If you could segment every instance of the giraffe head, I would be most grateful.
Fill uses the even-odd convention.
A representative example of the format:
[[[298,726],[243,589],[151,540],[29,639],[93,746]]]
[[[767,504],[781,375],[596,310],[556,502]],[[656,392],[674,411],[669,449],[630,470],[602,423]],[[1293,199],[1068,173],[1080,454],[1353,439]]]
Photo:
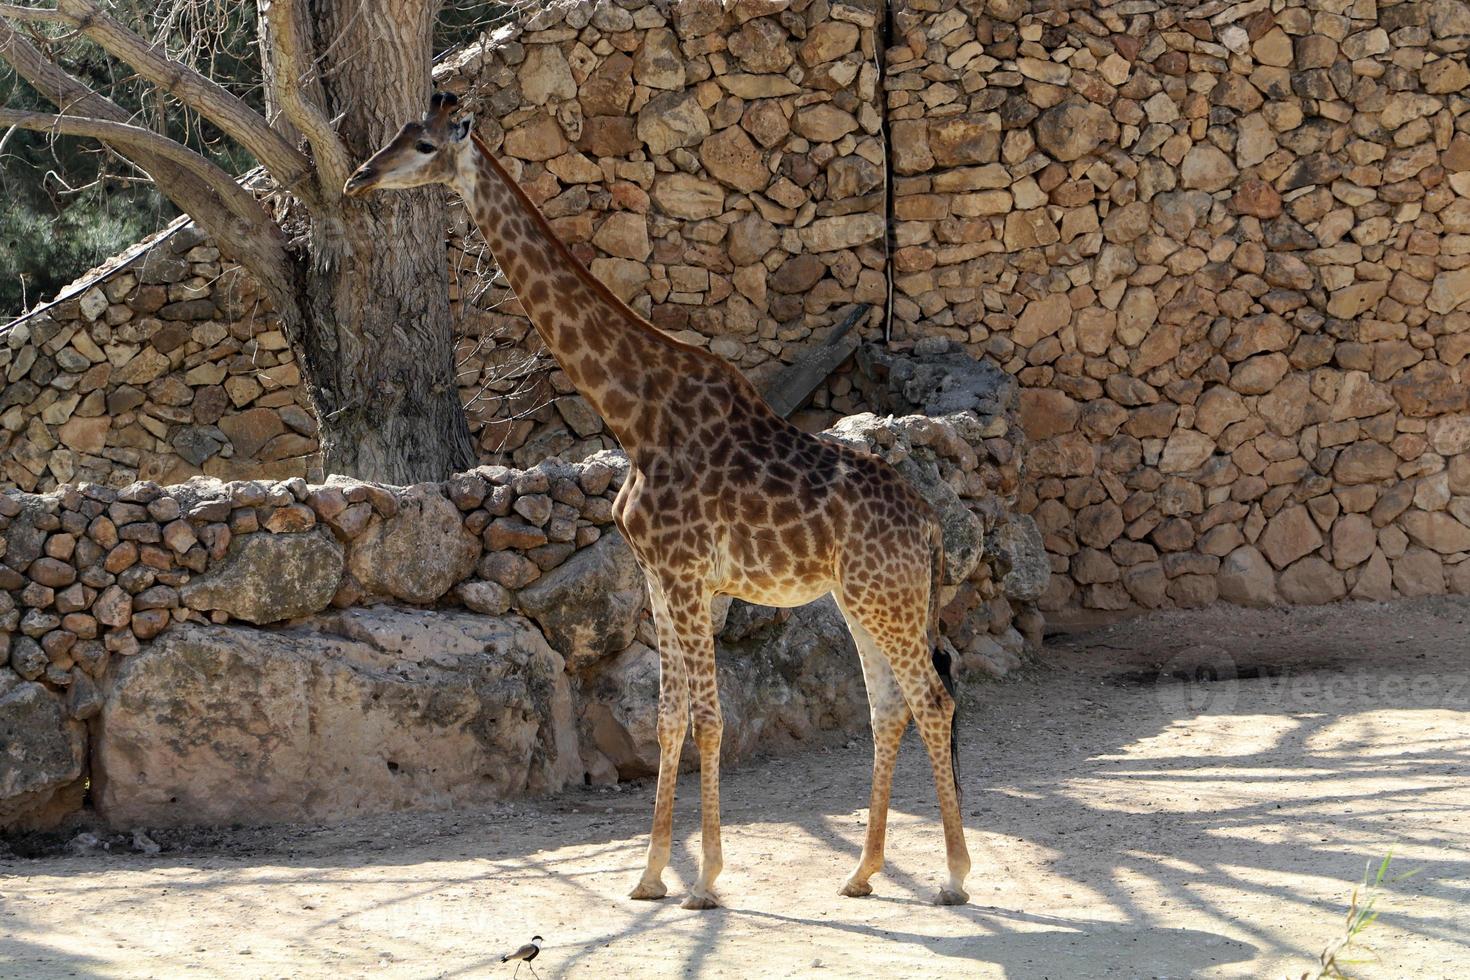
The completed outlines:
[[[429,110],[421,121],[410,121],[376,153],[359,167],[346,182],[343,193],[351,197],[359,197],[377,190],[406,189],[432,184],[451,184],[459,171],[461,158],[471,146],[470,134],[473,123],[469,117],[452,118],[459,99],[454,94],[436,92],[432,97]]]

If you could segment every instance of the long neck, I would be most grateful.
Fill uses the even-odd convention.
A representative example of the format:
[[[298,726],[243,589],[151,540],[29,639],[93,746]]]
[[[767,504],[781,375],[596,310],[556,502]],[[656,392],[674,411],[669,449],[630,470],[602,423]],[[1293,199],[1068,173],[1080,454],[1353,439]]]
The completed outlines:
[[[648,386],[640,383],[639,375],[657,367],[678,372],[691,372],[712,356],[673,340],[637,315],[603,285],[561,243],[542,214],[477,137],[454,188],[461,195],[527,315],[570,380],[630,453],[661,428],[655,415],[669,412],[669,406],[650,400]]]

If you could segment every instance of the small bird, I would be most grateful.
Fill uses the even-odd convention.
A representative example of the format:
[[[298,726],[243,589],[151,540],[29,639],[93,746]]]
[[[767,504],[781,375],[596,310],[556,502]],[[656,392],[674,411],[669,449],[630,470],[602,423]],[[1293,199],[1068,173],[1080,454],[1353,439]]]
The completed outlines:
[[[502,956],[501,962],[517,961],[516,973],[512,976],[517,976],[522,963],[529,967],[533,976],[539,980],[539,976],[530,964],[540,953],[543,937],[535,935],[530,942],[513,951]]]

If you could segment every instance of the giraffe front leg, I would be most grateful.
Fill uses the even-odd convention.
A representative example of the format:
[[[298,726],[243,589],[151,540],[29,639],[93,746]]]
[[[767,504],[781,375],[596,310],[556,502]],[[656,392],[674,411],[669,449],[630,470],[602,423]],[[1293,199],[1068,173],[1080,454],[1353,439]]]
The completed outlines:
[[[654,583],[650,582],[651,601],[659,634],[660,672],[660,692],[657,731],[660,753],[654,813],[645,871],[630,895],[634,900],[657,900],[666,896],[668,890],[661,879],[670,858],[672,837],[674,799],[681,752],[687,729],[689,713],[689,693],[683,654],[671,629],[661,593]]]
[[[712,887],[723,867],[720,814],[719,769],[723,722],[717,695],[707,701],[696,696],[693,709],[695,742],[700,754],[701,808],[701,840],[702,856],[699,877],[690,894],[681,905],[686,909],[709,909],[719,907]]]
[[[719,766],[723,723],[718,694],[710,609],[711,595],[692,586],[666,586],[663,591],[669,622],[683,651],[694,730],[694,740],[700,754],[701,812],[701,838],[702,856],[699,877],[682,905],[687,909],[710,909],[718,906],[713,884],[723,868],[720,821]]]
[[[629,896],[636,900],[657,900],[666,896],[667,888],[662,880],[662,875],[669,862],[671,853],[674,798],[682,746],[687,729],[687,700],[666,710],[665,699],[661,693],[658,726],[660,757],[653,820],[644,873]]]

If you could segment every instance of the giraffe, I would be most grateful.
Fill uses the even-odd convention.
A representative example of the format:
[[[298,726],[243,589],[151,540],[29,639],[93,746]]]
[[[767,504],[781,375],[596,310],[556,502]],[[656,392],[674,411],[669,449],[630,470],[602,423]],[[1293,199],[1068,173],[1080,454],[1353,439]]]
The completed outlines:
[[[770,606],[791,607],[833,593],[857,646],[869,701],[874,753],[867,833],[857,866],[840,891],[849,897],[871,894],[870,877],[882,868],[891,782],[902,733],[914,719],[929,755],[942,816],[949,879],[935,898],[937,904],[963,904],[970,861],[963,834],[953,728],[955,704],[948,656],[935,645],[944,556],[939,525],[928,503],[884,461],[807,435],[774,413],[742,374],[716,355],[676,341],[633,312],[571,254],[536,207],[473,131],[471,117],[455,118],[456,96],[436,92],[423,119],[409,122],[349,178],[343,192],[354,197],[382,190],[444,185],[460,195],[549,351],[626,450],[631,468],[613,506],[614,518],[646,577],[659,645],[660,675],[657,732],[660,754],[652,829],[644,871],[630,898],[652,900],[668,894],[662,876],[670,857],[678,761],[691,720],[700,763],[701,855],[699,874],[682,907],[717,908],[714,884],[723,867],[719,807],[721,725],[711,614],[712,598],[723,594]]]

